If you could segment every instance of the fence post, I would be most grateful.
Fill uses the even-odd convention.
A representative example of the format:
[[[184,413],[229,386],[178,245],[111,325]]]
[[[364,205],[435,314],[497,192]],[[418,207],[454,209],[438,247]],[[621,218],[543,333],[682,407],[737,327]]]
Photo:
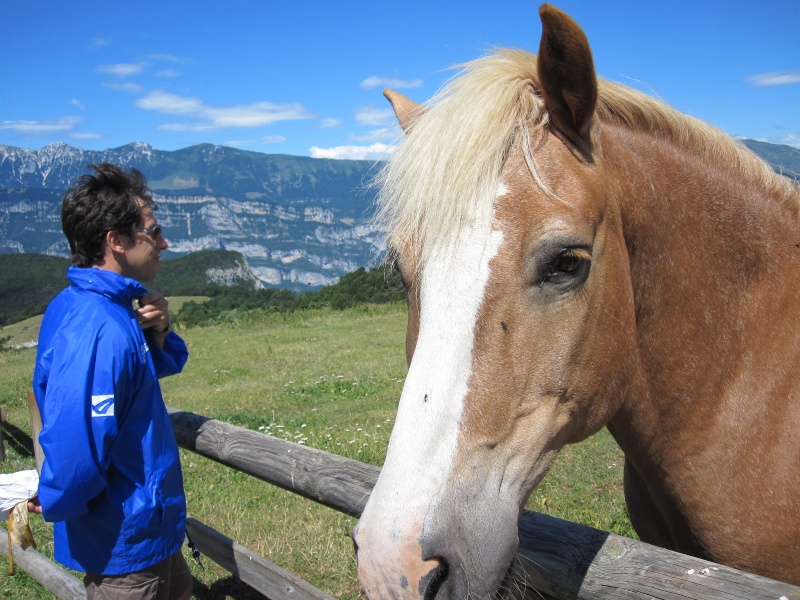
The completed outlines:
[[[5,461],[6,457],[4,442],[3,437],[4,432],[3,425],[6,420],[6,413],[4,408],[0,407],[0,462]]]

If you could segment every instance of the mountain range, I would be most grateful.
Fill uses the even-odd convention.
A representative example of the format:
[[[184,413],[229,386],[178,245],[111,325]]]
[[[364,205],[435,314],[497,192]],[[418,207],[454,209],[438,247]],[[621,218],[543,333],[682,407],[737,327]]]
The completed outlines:
[[[174,151],[158,151],[146,144],[136,143],[104,151],[89,151],[59,143],[35,150],[0,145],[0,253],[41,253],[68,257],[68,248],[60,226],[60,204],[62,196],[91,163],[109,162],[139,169],[146,175],[158,207],[156,215],[170,245],[165,259],[204,249],[234,250],[245,256],[251,269],[265,285],[305,289],[313,289],[336,282],[341,275],[373,262],[378,253],[375,246],[377,232],[369,224],[374,193],[368,185],[379,165],[371,161],[330,160],[286,155],[270,155],[205,144]]]
[[[256,153],[227,147],[202,144],[174,151],[159,151],[144,143],[134,143],[115,149],[92,151],[57,143],[36,150],[0,145],[0,253],[38,253],[68,257],[68,248],[60,227],[60,204],[63,194],[92,163],[109,162],[139,169],[147,178],[158,206],[157,216],[170,246],[164,257],[180,256],[199,250],[216,249],[233,250],[245,256],[249,268],[263,284],[302,290],[335,283],[341,275],[377,261],[379,233],[370,224],[374,191],[368,184],[381,165],[370,161],[338,160]],[[800,149],[745,139],[744,143],[785,176],[800,180]]]

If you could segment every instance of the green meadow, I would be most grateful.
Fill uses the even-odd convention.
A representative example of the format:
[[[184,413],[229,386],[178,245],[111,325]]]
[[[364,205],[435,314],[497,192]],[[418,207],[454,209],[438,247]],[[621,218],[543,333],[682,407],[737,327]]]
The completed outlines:
[[[367,463],[382,465],[405,375],[405,307],[399,304],[367,305],[342,311],[322,310],[288,313],[245,313],[231,316],[224,325],[191,328],[180,331],[191,351],[190,361],[182,374],[161,381],[166,404]],[[336,597],[356,599],[360,596],[350,535],[356,520],[184,450],[181,451],[189,514]],[[531,509],[624,535],[633,535],[626,513],[622,491],[622,454],[605,430],[581,444],[565,448],[548,477],[533,494],[528,505]],[[0,403],[9,418],[5,429],[7,460],[0,467],[3,474],[33,467],[35,463],[25,443],[30,433],[27,394],[36,349],[0,351]],[[194,598],[244,600],[262,597],[205,558],[204,569],[190,563],[196,582]],[[0,576],[0,597],[28,600],[53,597],[20,571],[10,577],[4,568]],[[52,528],[37,515],[30,516],[39,551],[52,557]]]

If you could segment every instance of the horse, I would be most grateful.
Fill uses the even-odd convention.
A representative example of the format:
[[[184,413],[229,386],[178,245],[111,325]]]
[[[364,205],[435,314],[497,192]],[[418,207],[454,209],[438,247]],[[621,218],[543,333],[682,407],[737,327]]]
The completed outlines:
[[[800,191],[725,133],[628,87],[598,79],[587,37],[572,17],[549,5],[541,6],[542,35],[538,55],[502,48],[467,64],[424,106],[388,89],[385,93],[406,136],[377,175],[376,218],[386,234],[387,258],[401,274],[408,305],[406,352],[409,366],[383,468],[353,534],[360,582],[369,598],[489,598],[511,592],[510,570],[518,544],[518,515],[564,445],[577,443],[606,426],[624,453],[624,492],[632,526],[645,542],[795,584],[800,584],[800,378]]]

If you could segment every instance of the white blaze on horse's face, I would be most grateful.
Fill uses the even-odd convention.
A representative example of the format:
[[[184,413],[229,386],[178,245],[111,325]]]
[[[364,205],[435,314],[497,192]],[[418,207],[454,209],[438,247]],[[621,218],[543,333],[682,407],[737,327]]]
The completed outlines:
[[[450,479],[458,442],[457,424],[460,420],[471,374],[474,331],[489,274],[489,265],[501,244],[503,235],[488,222],[473,222],[454,233],[452,238],[440,244],[426,265],[418,285],[420,317],[413,357],[406,380],[384,470],[359,526],[355,543],[382,547],[386,551],[379,559],[407,567],[398,581],[370,581],[368,574],[363,581],[372,598],[392,597],[399,592],[414,597],[420,586],[436,573],[442,549],[420,547],[425,519]],[[366,569],[370,573],[387,573],[386,568]]]
[[[361,581],[370,598],[421,598],[436,591],[445,598],[488,597],[503,584],[517,547],[517,515],[565,442],[586,436],[602,426],[600,419],[584,418],[579,432],[572,423],[577,409],[572,397],[580,364],[581,339],[593,322],[586,315],[590,303],[589,264],[604,253],[602,194],[589,167],[581,167],[561,143],[552,138],[535,153],[542,164],[556,159],[578,166],[575,172],[561,172],[557,180],[547,181],[549,193],[536,184],[519,149],[508,158],[493,204],[494,212],[485,222],[473,215],[445,241],[440,239],[417,274],[410,265],[401,266],[409,285],[409,368],[387,454],[387,460],[355,533]]]

